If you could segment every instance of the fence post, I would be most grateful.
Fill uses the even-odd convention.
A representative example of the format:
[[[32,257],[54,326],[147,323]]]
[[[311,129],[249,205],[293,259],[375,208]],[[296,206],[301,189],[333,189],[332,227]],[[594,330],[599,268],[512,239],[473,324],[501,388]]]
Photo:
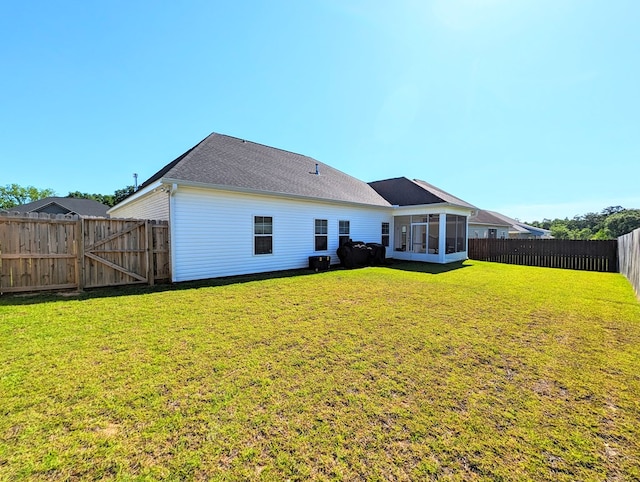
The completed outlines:
[[[153,236],[153,226],[151,221],[145,219],[146,247],[146,253],[147,275],[147,281],[149,286],[154,286],[154,266],[153,247],[154,243]]]
[[[81,216],[79,218],[76,225],[76,249],[77,253],[76,262],[76,282],[78,291],[82,291],[84,288],[84,219]]]

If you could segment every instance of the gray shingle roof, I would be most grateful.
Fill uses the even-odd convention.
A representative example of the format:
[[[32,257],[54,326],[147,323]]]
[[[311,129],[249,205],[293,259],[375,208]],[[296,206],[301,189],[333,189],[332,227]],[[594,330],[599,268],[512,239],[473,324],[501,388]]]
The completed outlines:
[[[482,224],[500,226],[511,226],[512,224],[486,210],[478,210],[475,214],[469,217],[469,224]]]
[[[344,173],[310,157],[221,134],[214,133],[164,167],[141,185],[141,189],[159,180],[197,183],[219,187],[229,187],[237,189],[355,203],[379,206],[389,206],[388,202],[366,183]],[[319,174],[315,175],[317,163]]]
[[[487,211],[491,214],[503,220],[511,225],[511,231],[515,232],[524,233],[528,233],[533,234],[539,236],[550,236],[551,231],[545,229],[532,226],[522,223],[515,219],[509,217],[500,213],[492,211]]]
[[[54,197],[49,197],[10,208],[6,211],[23,213],[42,212],[56,214],[75,214],[87,216],[106,217],[108,208],[110,207],[93,200],[78,198]]]
[[[430,204],[447,203],[472,209],[476,209],[474,206],[422,180],[411,180],[404,177],[380,180],[368,184],[374,189],[392,205],[405,206]]]

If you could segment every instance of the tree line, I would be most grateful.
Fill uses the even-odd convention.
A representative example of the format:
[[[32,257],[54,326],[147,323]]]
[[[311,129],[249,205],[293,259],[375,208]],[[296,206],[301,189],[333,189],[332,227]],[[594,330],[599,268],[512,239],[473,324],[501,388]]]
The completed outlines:
[[[567,218],[545,219],[538,221],[527,222],[526,224],[550,230],[553,237],[559,239],[592,240],[600,240],[615,239],[640,227],[640,209],[626,209],[621,206],[610,206],[597,213],[592,212],[575,216],[571,219]]]
[[[21,186],[17,184],[8,184],[4,186],[0,186],[0,209],[9,209],[19,205],[25,204],[48,197],[56,196],[55,190],[49,189],[39,189],[33,186]],[[126,186],[125,188],[116,190],[113,194],[97,194],[85,193],[78,191],[70,192],[65,196],[60,197],[90,199],[106,205],[110,207],[114,206],[131,194],[135,192],[135,186]]]

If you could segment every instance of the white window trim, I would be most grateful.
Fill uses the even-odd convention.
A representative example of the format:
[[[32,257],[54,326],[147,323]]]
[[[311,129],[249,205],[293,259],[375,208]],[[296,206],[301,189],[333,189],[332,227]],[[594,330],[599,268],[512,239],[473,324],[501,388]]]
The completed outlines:
[[[313,227],[313,235],[314,233],[313,242],[314,252],[324,253],[329,251],[329,220],[325,218],[314,218]],[[316,250],[316,240],[318,236],[324,236],[326,239],[326,243],[327,247],[323,250]],[[322,234],[316,233],[316,221],[324,221],[326,224],[326,233]]]
[[[270,215],[256,214],[251,217],[253,235],[252,250],[252,256],[261,257],[269,256],[273,256],[275,251],[274,234],[275,229],[275,225],[274,216]],[[271,218],[271,231],[272,231],[270,235],[260,234],[255,234],[256,218],[258,217],[266,218],[265,217]],[[256,253],[256,236],[271,236],[271,253]]]

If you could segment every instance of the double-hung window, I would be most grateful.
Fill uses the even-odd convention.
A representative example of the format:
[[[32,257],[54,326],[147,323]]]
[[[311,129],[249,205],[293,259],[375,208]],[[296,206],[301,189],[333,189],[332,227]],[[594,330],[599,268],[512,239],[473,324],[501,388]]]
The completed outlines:
[[[315,219],[315,251],[326,251],[328,248],[328,220],[324,219]]]
[[[272,254],[273,250],[273,221],[272,217],[266,216],[254,216],[254,255]]]
[[[339,246],[342,246],[344,243],[349,241],[350,237],[350,221],[346,220],[340,220],[339,223]]]
[[[381,231],[381,244],[386,247],[390,246],[389,245],[390,227],[390,223],[386,222],[382,222]]]

